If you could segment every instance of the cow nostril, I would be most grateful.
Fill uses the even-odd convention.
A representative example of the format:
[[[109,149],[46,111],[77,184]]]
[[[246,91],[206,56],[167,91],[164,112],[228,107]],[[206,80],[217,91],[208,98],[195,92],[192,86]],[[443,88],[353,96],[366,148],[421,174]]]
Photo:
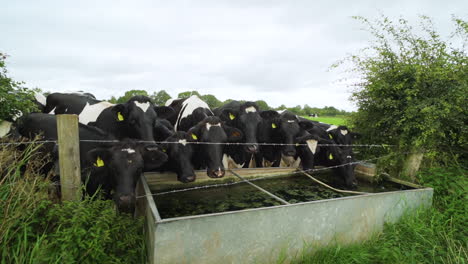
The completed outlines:
[[[249,145],[247,148],[248,151],[252,153],[258,152],[257,151],[258,149],[257,145]]]
[[[131,195],[123,195],[125,196],[120,196],[119,198],[119,202],[122,203],[130,203],[132,200],[133,196]]]
[[[133,195],[123,195],[118,198],[118,204],[117,202],[118,211],[124,213],[133,213],[135,206],[135,196]]]
[[[191,175],[191,176],[186,177],[184,182],[186,183],[195,181],[195,177],[196,179],[195,175]]]

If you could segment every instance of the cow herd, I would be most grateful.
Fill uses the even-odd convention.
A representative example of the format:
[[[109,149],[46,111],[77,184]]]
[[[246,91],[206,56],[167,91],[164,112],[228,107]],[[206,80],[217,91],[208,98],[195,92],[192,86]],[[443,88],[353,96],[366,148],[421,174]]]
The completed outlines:
[[[57,140],[57,126],[55,114],[75,114],[79,116],[80,157],[82,172],[82,180],[85,184],[87,193],[92,195],[100,188],[107,199],[113,199],[121,212],[133,212],[135,205],[135,186],[141,173],[147,171],[174,171],[179,181],[186,183],[196,181],[195,170],[206,169],[208,177],[219,178],[224,177],[226,169],[234,168],[294,166],[300,167],[304,170],[311,170],[317,165],[332,167],[336,179],[348,188],[356,187],[351,144],[356,135],[344,126],[335,126],[308,120],[287,111],[280,112],[260,109],[254,102],[243,102],[233,101],[213,110],[196,95],[182,99],[169,100],[165,106],[157,106],[146,96],[134,96],[124,103],[116,104],[98,100],[90,93],[51,93],[42,104],[42,113],[31,113],[23,116],[14,122],[8,135],[33,138],[38,135],[47,140]],[[51,143],[43,145],[43,151],[52,153],[51,157],[57,157],[55,144]],[[57,159],[51,161],[51,168],[57,167],[58,162]]]

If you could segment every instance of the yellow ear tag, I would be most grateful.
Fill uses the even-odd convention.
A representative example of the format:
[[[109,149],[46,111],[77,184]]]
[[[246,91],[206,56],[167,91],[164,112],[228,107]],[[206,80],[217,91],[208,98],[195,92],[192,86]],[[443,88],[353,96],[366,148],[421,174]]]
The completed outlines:
[[[233,120],[235,119],[235,115],[234,115],[231,113],[229,113],[229,117],[232,121]]]
[[[195,141],[196,140],[199,138],[194,134],[192,132],[192,137]]]
[[[163,152],[167,152],[167,151],[164,147],[162,150]]]
[[[329,135],[329,138],[332,139],[333,139],[333,137],[330,133]]]
[[[271,127],[275,129],[276,128],[277,128],[276,124],[274,123],[272,123]]]
[[[329,157],[329,159],[332,160],[333,158],[333,156],[330,152]]]
[[[94,166],[99,167],[103,167],[104,165],[104,161],[98,156],[95,164],[94,165]]]
[[[124,119],[123,114],[122,116],[121,112],[118,112],[117,115],[118,121],[123,121]]]

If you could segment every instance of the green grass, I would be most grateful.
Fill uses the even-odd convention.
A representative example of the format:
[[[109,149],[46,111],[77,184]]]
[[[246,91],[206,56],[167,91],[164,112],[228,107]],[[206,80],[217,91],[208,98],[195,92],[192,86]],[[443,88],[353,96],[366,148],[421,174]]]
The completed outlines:
[[[335,245],[313,252],[309,249],[305,249],[301,255],[295,259],[293,263],[392,263],[467,263],[468,224],[467,207],[467,171],[459,168],[439,168],[425,171],[419,175],[421,183],[434,188],[434,198],[433,207],[429,209],[416,211],[416,215],[405,215],[397,224],[386,224],[382,233],[364,243],[343,246]]]
[[[305,118],[311,120],[329,124],[334,125],[346,125],[347,123],[346,117],[344,116],[326,117],[327,116],[321,117],[312,117],[302,116]]]
[[[81,201],[71,202],[65,202],[61,204],[53,203],[49,196],[50,181],[38,173],[40,168],[46,159],[36,151],[37,145],[29,145],[23,153],[13,148],[0,147],[0,164],[10,164],[0,168],[0,264],[19,263],[145,263],[146,259],[143,231],[143,219],[134,219],[130,216],[116,214],[113,201],[105,201],[97,199],[87,198]],[[22,164],[26,164],[25,170],[19,168]]]

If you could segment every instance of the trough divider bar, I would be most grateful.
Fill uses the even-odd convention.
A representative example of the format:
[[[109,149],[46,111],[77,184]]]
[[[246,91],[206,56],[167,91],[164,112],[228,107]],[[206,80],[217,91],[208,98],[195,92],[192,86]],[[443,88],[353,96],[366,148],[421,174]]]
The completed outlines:
[[[363,192],[353,191],[337,189],[331,186],[326,184],[319,180],[315,178],[309,174],[302,170],[297,170],[299,171],[303,173],[303,174],[311,179],[316,182],[334,191],[342,193],[359,194],[368,194],[367,192]]]
[[[260,187],[254,184],[248,180],[242,177],[236,173],[231,170],[229,170],[229,172],[239,178],[243,181],[247,183],[265,193],[271,197],[277,200],[286,205],[287,205],[291,204],[281,198],[275,195]]]

